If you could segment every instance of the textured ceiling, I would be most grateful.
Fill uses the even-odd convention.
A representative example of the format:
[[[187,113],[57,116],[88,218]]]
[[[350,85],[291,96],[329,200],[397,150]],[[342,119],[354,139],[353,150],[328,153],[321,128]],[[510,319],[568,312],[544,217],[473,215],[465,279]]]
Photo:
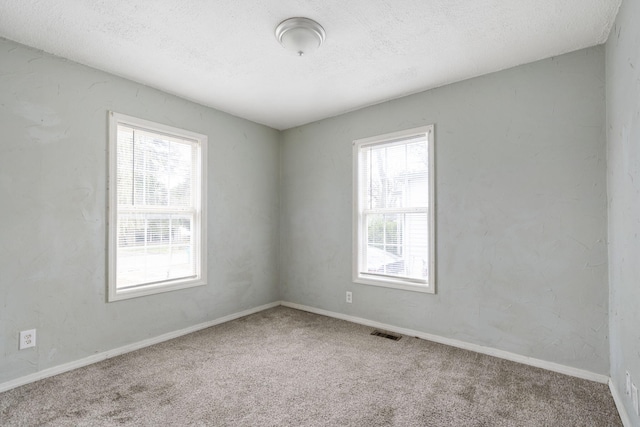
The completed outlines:
[[[0,36],[84,64],[136,81],[226,112],[280,129],[288,128],[423,90],[605,42],[621,0],[200,0],[0,0]],[[324,45],[312,55],[298,57],[282,48],[274,38],[274,29],[280,21],[293,16],[309,17],[323,25],[327,33]]]

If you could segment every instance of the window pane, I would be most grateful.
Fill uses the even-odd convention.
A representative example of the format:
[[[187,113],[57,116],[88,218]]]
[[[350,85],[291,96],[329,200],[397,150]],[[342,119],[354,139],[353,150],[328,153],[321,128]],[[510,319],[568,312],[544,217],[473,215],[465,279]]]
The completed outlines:
[[[406,145],[407,159],[406,169],[404,173],[406,179],[405,183],[404,192],[405,197],[404,199],[406,207],[411,207],[428,206],[428,153],[427,140]]]
[[[382,145],[365,148],[366,152],[364,168],[367,179],[365,183],[366,205],[371,209],[401,208],[427,206],[428,202],[428,154],[426,137],[421,140],[407,144]]]
[[[132,205],[134,188],[133,183],[133,129],[118,127],[117,162],[118,166],[117,177],[117,187],[118,205]]]
[[[169,163],[170,179],[168,185],[170,193],[169,196],[169,202],[171,206],[186,207],[192,205],[191,193],[192,195],[192,176],[193,172],[192,167],[195,163],[195,157],[196,153],[195,148],[190,144],[172,143],[170,146],[170,154]]]
[[[370,244],[380,244],[380,245],[384,243],[384,215],[380,214],[372,214],[367,217],[367,242]]]
[[[416,279],[427,280],[429,276],[428,274],[429,258],[428,250],[429,246],[429,240],[428,213],[417,213],[413,214],[403,214],[403,258],[405,261],[406,272],[407,276]]]
[[[386,190],[385,191],[386,182],[384,170],[385,166],[385,159],[381,150],[367,150],[369,173],[369,179],[367,185],[368,205],[370,209],[383,208],[385,204]]]
[[[403,241],[402,236],[402,215],[394,214],[384,214],[384,229],[385,235],[384,242],[386,246],[392,245],[397,247],[397,245],[401,245]],[[393,253],[400,255],[401,250],[397,250]]]
[[[428,280],[428,213],[404,213],[402,214],[369,214],[366,219],[368,240],[365,256],[366,272],[422,280]]]
[[[119,214],[118,219],[118,252],[117,275],[117,288],[122,288],[161,281],[190,277],[196,275],[192,235],[193,216],[183,215],[161,214],[137,214]]]
[[[118,169],[117,174],[118,196],[118,204],[132,206],[155,206],[188,207],[192,205],[193,167],[197,153],[197,149],[192,143],[119,125],[118,130]]]

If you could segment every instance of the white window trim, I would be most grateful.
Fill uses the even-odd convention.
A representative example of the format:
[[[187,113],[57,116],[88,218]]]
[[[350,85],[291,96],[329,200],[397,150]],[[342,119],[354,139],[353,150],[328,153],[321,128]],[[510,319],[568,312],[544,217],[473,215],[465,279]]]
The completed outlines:
[[[109,160],[108,197],[108,240],[107,245],[108,267],[108,278],[107,301],[110,302],[205,285],[207,281],[207,215],[206,211],[207,201],[207,147],[208,137],[202,134],[110,111],[109,116],[109,135],[108,156]],[[200,147],[199,156],[196,163],[199,169],[195,172],[200,178],[200,187],[194,193],[196,209],[200,212],[195,215],[194,229],[199,231],[200,241],[196,243],[200,256],[196,258],[196,271],[200,272],[195,278],[187,279],[179,279],[127,289],[117,289],[116,284],[117,260],[117,220],[118,216],[117,201],[117,128],[119,124],[126,125],[168,135],[197,141]]]
[[[436,210],[435,195],[434,125],[420,127],[361,139],[353,140],[353,229],[352,278],[353,282],[362,284],[427,293],[436,293],[436,251],[435,214]],[[359,245],[363,238],[363,223],[362,214],[364,200],[361,200],[359,187],[360,177],[359,153],[362,146],[372,145],[385,143],[400,139],[404,139],[420,135],[426,135],[428,147],[428,185],[429,193],[428,204],[429,252],[429,282],[425,284],[418,284],[401,278],[383,277],[360,272],[360,255]]]

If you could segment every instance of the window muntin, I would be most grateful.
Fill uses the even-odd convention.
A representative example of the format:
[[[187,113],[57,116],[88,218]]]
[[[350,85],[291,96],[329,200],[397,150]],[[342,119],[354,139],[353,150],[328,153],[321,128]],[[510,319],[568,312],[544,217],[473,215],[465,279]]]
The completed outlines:
[[[205,201],[206,165],[205,159],[207,136],[115,113],[110,113],[110,160],[109,213],[110,217],[109,238],[109,301],[195,286],[203,285],[206,278]]]
[[[434,292],[435,286],[434,240],[433,125],[416,129],[354,141],[354,282],[427,292]]]

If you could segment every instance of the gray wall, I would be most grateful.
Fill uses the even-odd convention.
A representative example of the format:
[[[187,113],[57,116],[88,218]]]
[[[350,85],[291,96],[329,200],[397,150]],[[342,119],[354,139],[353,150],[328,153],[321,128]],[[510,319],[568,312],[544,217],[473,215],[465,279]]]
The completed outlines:
[[[599,46],[454,84],[285,131],[283,135],[281,185],[281,296],[283,300],[426,332],[604,374],[609,373],[607,257],[606,239],[607,225],[605,150],[605,51]],[[351,279],[352,193],[352,163],[351,143],[354,139],[435,123],[437,210],[437,294],[433,295],[354,284]],[[353,304],[345,304],[346,290],[353,290]]]
[[[604,47],[592,48],[451,85],[279,133],[274,130],[174,97],[138,84],[5,41],[0,41],[0,330],[0,382],[281,299],[491,347],[604,374],[609,373],[607,258],[606,245]],[[209,286],[105,304],[107,110],[113,110],[209,135]],[[351,278],[351,140],[432,123],[436,124],[438,290],[432,295],[352,284]],[[17,331],[38,328],[38,347],[17,351]],[[344,304],[345,290],[354,291],[354,304]]]
[[[629,371],[635,384],[640,388],[640,271],[638,267],[640,256],[640,45],[640,2],[624,0],[607,44],[606,67],[607,98],[609,233],[610,333],[611,347],[611,378],[624,402],[627,411],[636,425],[640,426],[640,419],[635,414],[630,398],[625,395],[625,370]]]
[[[278,300],[278,204],[279,132],[62,59],[56,58],[4,40],[0,44],[0,383],[47,368]],[[208,261],[208,286],[105,304],[107,121],[108,109],[202,133],[209,136]],[[38,347],[18,352],[18,331],[37,327]]]

